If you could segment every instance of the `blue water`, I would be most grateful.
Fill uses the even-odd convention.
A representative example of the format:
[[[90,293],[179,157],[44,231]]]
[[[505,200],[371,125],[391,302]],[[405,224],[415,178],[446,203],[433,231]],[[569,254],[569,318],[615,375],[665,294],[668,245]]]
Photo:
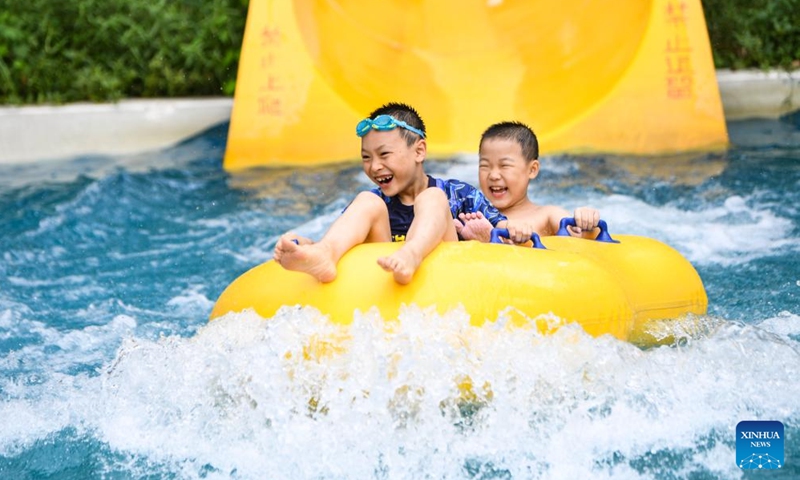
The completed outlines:
[[[736,122],[729,125],[733,147],[724,153],[649,158],[552,156],[543,159],[542,173],[529,192],[539,203],[597,206],[613,232],[652,236],[677,248],[696,265],[709,294],[709,315],[696,322],[671,324],[676,343],[648,350],[610,338],[593,338],[570,326],[549,337],[494,325],[471,327],[463,310],[440,315],[410,306],[401,314],[402,323],[386,322],[373,311],[357,313],[349,330],[329,325],[314,310],[288,307],[266,322],[252,313],[234,314],[209,324],[207,315],[222,289],[245,270],[269,258],[278,234],[290,229],[318,238],[354,193],[368,186],[356,163],[308,169],[259,169],[233,176],[221,170],[227,124],[161,152],[121,157],[83,157],[64,161],[0,167],[0,479],[130,478],[750,478],[735,466],[735,427],[740,420],[778,420],[785,424],[785,468],[758,477],[800,478],[800,164],[800,127],[794,118],[779,121]],[[477,182],[475,157],[466,156],[429,163],[430,172]],[[348,348],[323,359],[302,360],[305,345],[332,335]],[[465,403],[457,384],[471,378],[475,396]]]

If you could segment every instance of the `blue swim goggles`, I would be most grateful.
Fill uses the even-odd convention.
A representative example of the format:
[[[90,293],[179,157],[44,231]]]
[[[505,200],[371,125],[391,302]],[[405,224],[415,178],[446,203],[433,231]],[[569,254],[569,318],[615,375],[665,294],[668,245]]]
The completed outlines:
[[[359,122],[356,127],[356,132],[359,137],[364,137],[370,130],[387,131],[400,127],[404,128],[418,135],[424,139],[425,137],[425,133],[419,129],[411,126],[405,122],[397,119],[390,115],[384,114],[376,116],[374,119],[367,118]]]

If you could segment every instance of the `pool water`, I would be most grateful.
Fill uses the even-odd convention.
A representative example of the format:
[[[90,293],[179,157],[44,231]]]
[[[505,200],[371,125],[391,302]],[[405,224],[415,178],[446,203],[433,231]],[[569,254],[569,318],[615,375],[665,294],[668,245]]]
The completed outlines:
[[[709,315],[690,323],[673,322],[674,344],[645,349],[607,337],[591,338],[572,325],[549,336],[503,328],[502,322],[473,328],[461,309],[442,314],[408,305],[397,323],[372,311],[355,313],[352,327],[332,327],[312,309],[289,306],[267,321],[252,313],[233,314],[208,324],[209,311],[224,287],[252,266],[269,259],[278,235],[290,229],[318,239],[356,191],[370,187],[356,162],[305,169],[257,169],[232,176],[221,169],[228,125],[221,125],[172,148],[148,154],[0,166],[0,478],[360,478],[750,478],[736,466],[736,424],[743,420],[780,420],[785,426],[785,464],[769,478],[800,478],[800,122],[791,118],[730,123],[732,148],[726,152],[642,159],[611,156],[549,156],[529,192],[538,203],[597,207],[613,233],[647,235],[674,246],[696,266],[709,294]],[[466,156],[427,163],[431,174],[477,182],[476,158]],[[330,336],[339,338],[345,350],[304,360],[310,342]]]

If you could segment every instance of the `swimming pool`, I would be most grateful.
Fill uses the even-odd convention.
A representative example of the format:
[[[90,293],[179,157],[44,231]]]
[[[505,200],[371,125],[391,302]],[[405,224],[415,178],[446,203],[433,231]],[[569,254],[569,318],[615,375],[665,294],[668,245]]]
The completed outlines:
[[[461,310],[441,316],[409,306],[394,327],[370,312],[356,315],[348,352],[320,362],[301,361],[303,346],[318,335],[341,334],[309,310],[289,307],[267,323],[248,313],[206,323],[214,300],[228,283],[252,266],[269,258],[277,236],[290,228],[318,238],[355,192],[368,186],[357,163],[307,169],[262,169],[231,177],[221,169],[227,124],[161,152],[125,157],[84,157],[58,162],[0,167],[0,478],[716,478],[742,475],[735,463],[735,425],[742,420],[780,420],[786,427],[786,466],[774,478],[800,476],[800,230],[800,126],[796,120],[732,122],[729,126],[734,148],[725,153],[639,159],[602,156],[545,158],[531,195],[540,203],[597,206],[613,232],[648,235],[674,246],[695,264],[709,292],[709,316],[690,326],[675,324],[676,344],[647,350],[609,338],[589,338],[573,327],[551,336],[506,331],[498,325],[471,328]],[[430,172],[478,183],[474,159],[466,157],[428,163]],[[458,402],[458,382],[471,378],[475,398],[467,405]]]

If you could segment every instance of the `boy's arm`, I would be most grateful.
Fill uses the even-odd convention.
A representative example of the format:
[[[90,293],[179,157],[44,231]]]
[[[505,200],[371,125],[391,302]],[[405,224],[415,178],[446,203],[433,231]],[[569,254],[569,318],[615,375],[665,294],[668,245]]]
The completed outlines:
[[[492,206],[481,192],[470,184],[457,180],[452,179],[441,182],[440,188],[444,189],[450,201],[451,211],[458,232],[464,240],[473,239],[488,242],[490,236],[484,234],[484,230],[492,230],[487,226],[503,228],[507,218],[499,210]],[[464,228],[458,229],[467,225],[466,219],[472,220],[474,229],[478,232],[472,232],[473,228],[468,228],[465,236]],[[484,218],[478,218],[479,215]]]
[[[485,219],[489,221],[494,228],[506,228],[506,224],[500,225],[500,222],[507,222],[507,217],[504,215],[488,201],[481,191],[469,185],[470,189],[471,189],[466,197],[467,207],[467,213],[481,213]]]

